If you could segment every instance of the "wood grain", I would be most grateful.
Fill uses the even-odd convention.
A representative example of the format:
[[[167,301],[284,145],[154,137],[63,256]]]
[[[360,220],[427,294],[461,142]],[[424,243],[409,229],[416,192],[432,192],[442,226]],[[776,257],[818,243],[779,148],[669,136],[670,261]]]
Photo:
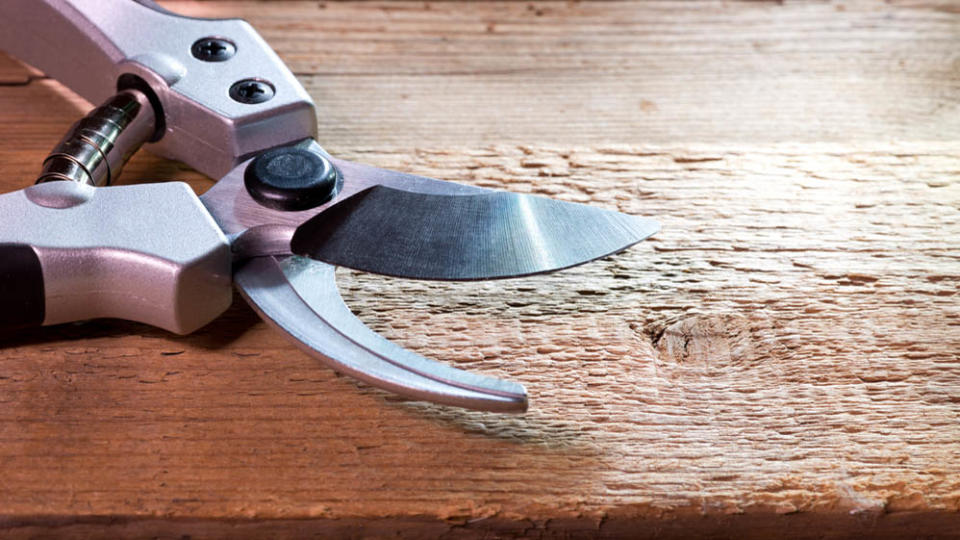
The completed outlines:
[[[656,217],[665,227],[654,239],[607,260],[549,276],[477,284],[434,284],[342,272],[337,276],[347,303],[376,331],[418,352],[465,368],[522,381],[531,392],[532,410],[524,416],[500,416],[407,402],[339,376],[301,354],[238,300],[225,316],[192,336],[178,337],[134,323],[100,321],[27,331],[5,337],[0,360],[0,530],[8,536],[163,537],[342,536],[477,537],[796,537],[957,537],[960,507],[960,200],[958,9],[951,3],[465,3],[167,2],[169,8],[196,16],[242,16],[250,20],[296,71],[317,101],[324,145],[342,158],[479,185],[535,193]],[[55,83],[0,63],[0,186],[5,192],[29,184],[45,154],[88,105]],[[144,153],[129,165],[125,181],[185,179],[202,191],[210,180]]]

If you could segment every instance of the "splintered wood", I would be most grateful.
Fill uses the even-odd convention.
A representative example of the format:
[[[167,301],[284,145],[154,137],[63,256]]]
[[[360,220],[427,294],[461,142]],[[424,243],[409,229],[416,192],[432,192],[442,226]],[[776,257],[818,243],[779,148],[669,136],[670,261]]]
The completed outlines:
[[[530,392],[531,410],[523,416],[500,416],[407,401],[336,375],[262,323],[239,299],[224,317],[191,336],[179,337],[133,323],[102,321],[25,331],[5,338],[0,353],[0,531],[11,534],[257,536],[368,534],[431,537],[536,536],[675,536],[716,531],[732,537],[955,535],[960,517],[960,119],[959,15],[954,4],[840,3],[463,3],[169,2],[169,8],[194,16],[248,17],[305,83],[318,103],[322,145],[345,159],[487,187],[539,194],[656,218],[664,227],[654,238],[608,259],[549,276],[464,284],[406,281],[339,270],[338,279],[346,302],[371,328],[414,351],[456,366],[521,382]],[[58,85],[3,61],[0,65],[0,184],[5,192],[27,186],[47,151],[88,106]],[[126,167],[125,182],[183,179],[202,191],[210,182],[176,164],[143,154]]]

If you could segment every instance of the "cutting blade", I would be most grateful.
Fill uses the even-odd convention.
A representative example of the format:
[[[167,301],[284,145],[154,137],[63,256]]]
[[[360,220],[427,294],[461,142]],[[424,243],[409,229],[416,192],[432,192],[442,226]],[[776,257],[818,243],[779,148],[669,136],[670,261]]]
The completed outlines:
[[[620,251],[660,230],[657,221],[603,209],[524,194],[503,192],[372,167],[331,157],[311,139],[294,145],[328,159],[339,173],[339,188],[334,199],[311,210],[281,211],[259,204],[245,188],[244,173],[250,161],[241,164],[200,197],[216,222],[232,242],[237,260],[260,256],[297,253],[329,263],[392,276],[447,280],[473,280],[503,278],[548,272],[581,264]]]
[[[290,245],[294,253],[335,265],[373,273],[405,278],[441,280],[482,280],[517,277],[550,272],[582,264],[620,251],[650,236],[660,229],[656,221],[589,206],[524,194],[494,191],[453,195],[417,192],[376,185],[342,200],[297,228]]]

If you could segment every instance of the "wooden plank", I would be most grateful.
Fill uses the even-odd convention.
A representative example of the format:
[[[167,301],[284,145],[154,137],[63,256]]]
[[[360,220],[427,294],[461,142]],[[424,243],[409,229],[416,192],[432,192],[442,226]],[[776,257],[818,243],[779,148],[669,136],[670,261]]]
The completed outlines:
[[[14,537],[50,534],[133,536],[187,533],[204,537],[323,534],[446,536],[675,536],[702,533],[750,537],[897,536],[905,533],[952,536],[960,509],[960,161],[956,41],[960,18],[948,5],[671,3],[408,3],[170,2],[169,8],[197,16],[241,15],[252,21],[305,81],[318,103],[325,146],[348,159],[475,184],[541,194],[657,217],[665,230],[652,240],[611,259],[551,276],[476,284],[434,284],[339,273],[345,300],[373,329],[416,351],[466,368],[522,381],[531,390],[532,410],[524,416],[495,416],[403,401],[338,376],[301,354],[239,301],[224,317],[192,336],[178,337],[137,324],[105,320],[8,335],[0,352],[0,530]],[[0,87],[0,187],[6,191],[27,185],[47,151],[87,105],[51,80]],[[125,180],[185,178],[201,191],[210,181],[145,154],[129,166]]]
[[[316,96],[326,145],[368,144],[407,147],[429,144],[484,145],[493,143],[590,144],[611,142],[672,144],[679,142],[780,142],[957,140],[959,127],[952,114],[960,72],[953,68],[960,59],[955,46],[960,25],[950,3],[900,7],[869,2],[818,3],[742,2],[667,2],[642,3],[546,2],[322,3],[170,3],[175,9],[202,17],[235,12],[251,19]]]
[[[9,85],[26,84],[30,81],[31,75],[31,70],[17,61],[4,55],[0,55],[0,85]]]

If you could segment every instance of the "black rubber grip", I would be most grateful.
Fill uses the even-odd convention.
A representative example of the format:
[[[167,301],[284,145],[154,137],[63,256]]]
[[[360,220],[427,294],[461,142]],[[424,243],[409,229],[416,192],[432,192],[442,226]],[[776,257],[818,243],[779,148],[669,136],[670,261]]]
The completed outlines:
[[[45,317],[45,298],[42,267],[38,256],[30,246],[19,244],[0,244],[0,328],[8,329],[42,325]]]

